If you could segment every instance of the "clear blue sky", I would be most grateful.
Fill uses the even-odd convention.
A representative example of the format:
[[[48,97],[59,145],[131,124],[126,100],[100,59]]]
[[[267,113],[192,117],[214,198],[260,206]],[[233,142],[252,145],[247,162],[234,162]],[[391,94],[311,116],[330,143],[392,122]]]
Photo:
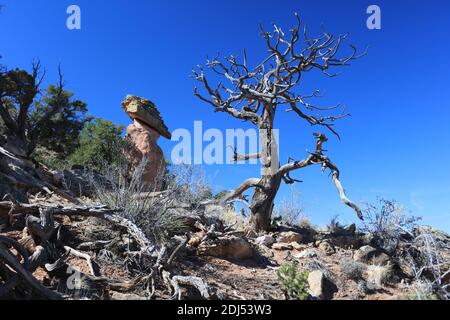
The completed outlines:
[[[378,196],[397,199],[414,213],[424,217],[424,222],[450,231],[450,171],[448,167],[450,156],[450,93],[449,86],[450,64],[450,5],[448,1],[379,1],[352,0],[344,1],[305,1],[299,0],[273,1],[203,0],[199,1],[101,0],[0,0],[4,7],[0,16],[0,51],[3,63],[10,67],[29,68],[32,59],[39,58],[47,70],[46,85],[55,81],[58,63],[62,64],[69,89],[88,104],[90,113],[125,125],[131,122],[119,106],[126,93],[148,97],[157,104],[170,129],[183,128],[191,129],[195,120],[203,120],[205,128],[225,128],[243,127],[241,122],[214,112],[191,95],[194,83],[189,77],[191,68],[205,60],[206,55],[240,53],[246,48],[250,62],[259,62],[264,50],[257,24],[262,23],[269,27],[273,21],[287,30],[294,22],[293,13],[298,12],[311,31],[318,31],[322,23],[331,33],[350,32],[350,42],[361,48],[370,46],[369,54],[344,71],[340,77],[331,79],[311,75],[304,92],[314,88],[322,89],[326,95],[322,104],[344,103],[353,116],[340,122],[337,127],[342,137],[342,142],[333,138],[327,146],[330,156],[341,169],[343,182],[351,198],[361,202],[374,200]],[[305,182],[296,186],[302,197],[302,205],[315,223],[324,224],[337,213],[344,222],[354,221],[353,211],[342,205],[328,176],[315,167],[296,173]],[[306,148],[312,148],[311,128],[292,114],[280,114],[277,124],[281,129],[280,136],[281,160],[291,156],[304,157]],[[231,189],[245,178],[257,175],[259,171],[252,166],[213,166],[206,169],[217,189]],[[82,31],[69,31],[66,27],[66,8],[71,4],[80,5],[82,12]],[[380,5],[382,12],[382,30],[367,30],[365,9],[371,4]],[[161,140],[164,151],[168,154],[175,143]],[[279,199],[288,196],[289,188],[283,187]]]

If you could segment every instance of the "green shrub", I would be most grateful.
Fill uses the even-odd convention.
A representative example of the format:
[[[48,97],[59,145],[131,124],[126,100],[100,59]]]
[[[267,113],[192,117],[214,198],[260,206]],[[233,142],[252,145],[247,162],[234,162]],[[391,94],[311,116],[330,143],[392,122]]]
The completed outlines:
[[[309,296],[308,287],[309,289],[308,280],[308,272],[299,272],[295,263],[286,263],[281,266],[277,273],[278,278],[289,299],[306,300]]]

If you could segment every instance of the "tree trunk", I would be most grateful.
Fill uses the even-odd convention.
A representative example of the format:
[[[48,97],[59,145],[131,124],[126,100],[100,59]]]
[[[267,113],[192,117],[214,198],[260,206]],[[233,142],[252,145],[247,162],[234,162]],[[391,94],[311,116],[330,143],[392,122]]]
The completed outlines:
[[[276,175],[279,168],[278,148],[276,138],[273,129],[274,115],[266,111],[259,129],[261,144],[262,177],[259,183],[259,187],[256,188],[250,205],[250,209],[252,214],[251,219],[251,223],[255,231],[269,231],[271,227],[271,218],[274,205],[274,201],[281,183],[281,178]],[[271,108],[266,109],[271,110]]]
[[[280,186],[281,182],[281,178],[274,176],[266,176],[261,179],[260,184],[263,188],[256,188],[255,192],[252,198],[250,206],[251,213],[252,213],[250,221],[254,230],[258,232],[261,231],[269,231],[271,227],[271,221],[272,213],[274,206],[274,200],[276,196]]]

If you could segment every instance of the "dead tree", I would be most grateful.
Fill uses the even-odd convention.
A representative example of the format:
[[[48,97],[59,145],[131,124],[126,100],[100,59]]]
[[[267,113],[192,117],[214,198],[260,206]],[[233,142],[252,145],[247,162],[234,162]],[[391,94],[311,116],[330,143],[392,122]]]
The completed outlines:
[[[279,164],[277,143],[273,129],[277,111],[286,106],[288,112],[293,112],[312,126],[324,127],[340,138],[334,127],[335,121],[350,115],[345,113],[329,115],[316,115],[312,113],[330,113],[340,106],[322,107],[313,104],[310,99],[320,96],[318,90],[305,96],[295,91],[301,85],[304,72],[318,70],[330,78],[337,75],[329,72],[331,68],[346,66],[362,55],[358,55],[355,47],[350,45],[352,52],[346,57],[337,57],[347,34],[336,37],[325,32],[317,38],[309,38],[306,27],[302,33],[300,19],[296,13],[297,24],[290,32],[290,36],[286,36],[282,29],[274,24],[274,32],[265,32],[261,26],[261,32],[268,50],[268,57],[254,68],[249,68],[245,49],[241,60],[233,55],[222,59],[218,56],[211,60],[207,60],[206,67],[230,84],[227,86],[222,82],[216,85],[209,81],[203,67],[199,66],[193,73],[194,78],[199,81],[204,89],[202,93],[196,87],[194,91],[196,96],[213,107],[215,112],[224,112],[235,118],[254,124],[258,128],[262,143],[260,153],[251,155],[240,155],[235,152],[234,157],[235,161],[253,158],[260,159],[263,167],[262,177],[247,179],[236,190],[225,197],[224,202],[238,198],[243,200],[243,193],[249,189],[255,189],[249,208],[252,214],[251,220],[255,231],[269,230],[275,197],[282,182],[291,184],[297,181],[289,176],[292,171],[316,164],[321,165],[323,170],[330,169],[333,181],[343,202],[355,210],[359,218],[363,218],[361,211],[353,202],[348,199],[340,182],[339,170],[324,153],[323,145],[328,139],[323,133],[316,133],[316,150],[305,159],[292,161],[282,166]]]

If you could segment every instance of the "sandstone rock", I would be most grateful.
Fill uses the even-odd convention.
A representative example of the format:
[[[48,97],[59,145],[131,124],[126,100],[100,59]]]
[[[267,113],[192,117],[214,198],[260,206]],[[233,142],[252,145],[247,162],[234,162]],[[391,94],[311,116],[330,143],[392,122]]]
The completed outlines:
[[[321,299],[328,300],[333,298],[333,294],[337,291],[336,285],[330,281],[325,275],[322,271],[316,270],[309,273],[308,278],[308,282],[310,289],[312,295]]]
[[[157,143],[160,134],[137,120],[135,120],[134,124],[128,127],[125,139],[128,143],[128,147],[126,149],[126,157],[130,165],[129,169],[131,176],[143,164],[142,181],[145,185],[142,191],[160,191],[162,188],[163,178],[165,167],[165,162],[162,150]]]
[[[226,237],[218,237],[217,239],[205,241],[199,245],[198,250],[199,255],[218,257],[217,258],[229,259],[229,258],[242,260],[251,258],[254,256],[254,252],[252,246],[246,239],[242,237],[232,236]]]
[[[285,232],[281,232],[277,237],[277,242],[280,243],[289,243],[296,242],[300,243],[303,241],[303,237],[301,234],[291,231],[287,231]]]
[[[126,113],[134,120],[134,124],[130,125],[127,129],[127,133],[125,139],[128,143],[126,150],[126,157],[129,163],[129,167],[130,175],[143,164],[142,173],[142,180],[144,184],[144,191],[160,191],[162,187],[165,168],[165,162],[163,153],[160,147],[158,146],[157,141],[161,135],[170,139],[171,136],[160,115],[154,104],[150,101],[139,97],[131,96],[127,96],[122,105]]]
[[[269,247],[276,242],[273,236],[271,235],[263,235],[265,236],[261,236],[255,239],[255,243],[259,245],[263,245],[267,247]]]
[[[283,243],[275,243],[272,245],[272,249],[280,251],[288,251],[293,250],[293,246],[289,244]]]

